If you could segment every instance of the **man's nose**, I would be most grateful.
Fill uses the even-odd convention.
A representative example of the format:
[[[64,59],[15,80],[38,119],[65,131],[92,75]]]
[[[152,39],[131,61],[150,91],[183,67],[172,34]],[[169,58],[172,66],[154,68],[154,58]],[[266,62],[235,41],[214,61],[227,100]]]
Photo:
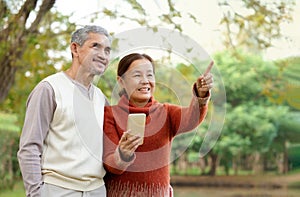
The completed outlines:
[[[97,54],[99,58],[100,57],[102,59],[107,59],[109,55],[110,54],[106,54],[108,53],[103,49],[104,50],[100,49]]]

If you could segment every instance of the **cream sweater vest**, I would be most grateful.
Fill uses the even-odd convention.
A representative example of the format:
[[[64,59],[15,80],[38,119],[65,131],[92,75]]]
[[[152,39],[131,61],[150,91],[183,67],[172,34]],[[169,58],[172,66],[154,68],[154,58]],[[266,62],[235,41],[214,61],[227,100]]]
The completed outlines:
[[[42,159],[42,171],[44,182],[75,190],[88,191],[98,188],[104,184],[103,178],[105,174],[102,161],[103,147],[103,122],[105,98],[101,90],[95,87],[94,90],[93,100],[90,100],[84,96],[76,86],[64,73],[61,72],[48,77],[44,80],[50,83],[54,91],[57,106],[50,127],[49,131],[44,143]]]

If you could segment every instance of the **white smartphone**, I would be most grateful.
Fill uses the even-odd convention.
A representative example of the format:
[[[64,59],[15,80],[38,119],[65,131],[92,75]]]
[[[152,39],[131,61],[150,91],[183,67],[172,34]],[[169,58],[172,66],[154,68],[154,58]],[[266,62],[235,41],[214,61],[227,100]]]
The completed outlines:
[[[141,138],[140,145],[143,144],[144,132],[145,130],[146,114],[142,113],[133,113],[128,115],[127,130],[132,130],[129,133],[129,134],[142,137]]]

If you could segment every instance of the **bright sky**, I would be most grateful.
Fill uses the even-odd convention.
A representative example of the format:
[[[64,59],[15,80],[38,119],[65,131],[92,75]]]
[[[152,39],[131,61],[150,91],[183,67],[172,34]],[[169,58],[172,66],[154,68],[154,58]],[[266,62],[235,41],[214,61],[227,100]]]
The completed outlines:
[[[202,25],[198,27],[185,21],[183,25],[185,34],[194,40],[195,40],[210,54],[222,49],[221,36],[221,32],[219,29],[219,21],[222,13],[218,5],[217,0],[203,1],[205,0],[186,0],[182,1],[176,0],[176,6],[185,12],[189,12],[196,16]],[[296,0],[296,6],[293,15],[294,21],[289,24],[284,24],[282,28],[283,38],[273,43],[274,47],[269,48],[265,53],[265,57],[268,59],[276,59],[291,56],[300,56],[300,29],[298,25],[300,24],[300,1]],[[83,18],[102,9],[103,5],[108,8],[112,8],[117,5],[126,12],[131,9],[121,0],[108,1],[106,0],[85,0],[84,3],[82,1],[62,0],[58,0],[55,5],[59,11],[65,14],[74,14],[70,19],[80,25],[87,24],[88,21]],[[168,1],[154,0],[143,0],[142,2],[144,6],[151,9],[151,14],[158,15],[167,11],[167,5],[163,5]],[[100,24],[111,32],[119,33],[128,30],[138,27],[128,23],[121,27],[119,25],[113,24],[111,20],[107,19],[108,20],[99,20],[94,23]]]

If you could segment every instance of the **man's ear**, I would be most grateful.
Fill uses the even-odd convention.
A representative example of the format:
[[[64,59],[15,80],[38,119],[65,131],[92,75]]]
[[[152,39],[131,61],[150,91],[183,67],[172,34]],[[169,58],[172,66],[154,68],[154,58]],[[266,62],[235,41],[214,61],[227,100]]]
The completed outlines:
[[[78,47],[79,45],[74,42],[72,42],[70,46],[71,52],[73,55],[74,56],[78,56]]]

